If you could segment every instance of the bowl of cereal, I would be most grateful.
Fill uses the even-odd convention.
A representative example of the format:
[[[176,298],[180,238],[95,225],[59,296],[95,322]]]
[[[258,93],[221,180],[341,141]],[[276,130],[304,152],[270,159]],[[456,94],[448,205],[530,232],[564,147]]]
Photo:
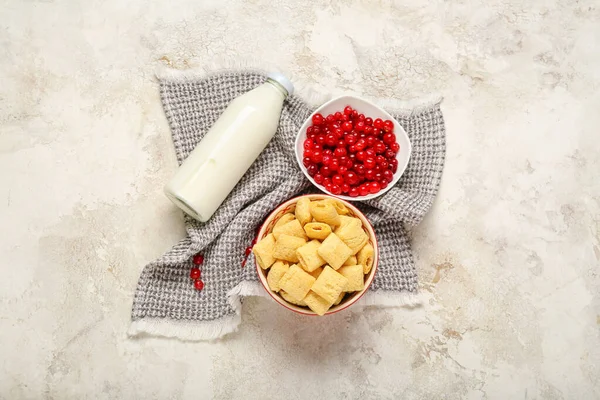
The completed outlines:
[[[266,219],[259,231],[256,244],[253,249],[259,280],[266,291],[276,302],[290,310],[305,315],[328,315],[350,307],[367,291],[374,278],[377,269],[378,259],[377,239],[373,228],[365,216],[353,205],[345,201],[328,195],[318,194],[311,194],[289,200],[277,207]]]

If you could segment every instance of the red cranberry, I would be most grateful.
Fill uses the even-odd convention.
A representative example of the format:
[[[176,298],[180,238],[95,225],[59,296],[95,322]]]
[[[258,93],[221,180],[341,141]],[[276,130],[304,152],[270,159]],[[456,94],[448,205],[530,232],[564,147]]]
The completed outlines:
[[[199,279],[201,275],[201,272],[199,268],[192,268],[190,272],[190,277],[192,280]]]
[[[375,171],[372,169],[367,169],[364,175],[367,180],[374,180],[375,178]]]
[[[342,189],[342,193],[348,193],[350,190],[350,185],[348,183],[344,183],[344,185],[343,183],[341,187]]]
[[[360,195],[359,191],[357,187],[351,187],[349,191],[349,196],[352,197],[358,197]]]
[[[329,182],[324,184],[325,188],[328,192],[332,192],[333,183]]]
[[[344,138],[345,143],[349,145],[355,144],[358,139],[354,134],[347,134]]]
[[[374,194],[380,191],[380,186],[379,182],[375,181],[376,182],[371,182],[370,185],[369,189],[370,193]]]
[[[359,164],[355,166],[354,167],[354,171],[359,175],[365,175],[366,169],[363,164]]]
[[[365,152],[363,151],[358,151],[356,154],[356,159],[358,159],[360,161],[364,161],[367,156]]]
[[[322,152],[318,150],[317,151],[313,151],[313,153],[311,157],[311,160],[315,163],[320,163],[322,160]]]
[[[334,122],[335,119],[333,114],[329,114],[325,119],[326,119],[327,123],[331,123]]]
[[[376,154],[381,154],[385,152],[386,151],[386,147],[384,143],[380,141],[378,141],[374,144],[373,149],[374,149]]]
[[[344,114],[347,115],[348,115],[352,114],[353,110],[350,106],[346,106],[344,109]]]
[[[355,119],[359,116],[359,114],[357,110],[353,110],[351,116],[352,114],[352,118]]]
[[[342,118],[342,114],[341,112],[337,112],[334,114],[334,118],[336,121],[340,121]]]
[[[382,181],[381,183],[380,181],[380,186],[381,190],[382,190],[388,187],[389,183],[384,181]]]
[[[312,164],[307,167],[307,171],[310,176],[313,177],[319,172],[319,169],[317,165],[313,164]]]
[[[360,196],[364,196],[368,195],[370,190],[369,189],[369,185],[366,183],[359,187],[359,192]]]
[[[385,121],[384,122],[383,129],[387,132],[392,132],[394,128],[394,125],[392,121],[391,120],[387,120]]]
[[[347,172],[348,171],[348,167],[345,165],[340,164],[339,169],[338,167],[338,172],[339,174],[343,174]]]
[[[328,166],[329,166],[332,160],[333,160],[333,156],[328,154],[323,154],[322,159],[322,164]]]
[[[393,158],[395,159],[390,160],[389,163],[389,167],[393,173],[396,173],[398,168],[398,163],[397,159]]]
[[[332,178],[327,177],[323,179],[323,186],[327,187],[327,185],[331,185],[332,184],[331,179]]]
[[[364,164],[367,169],[370,169],[375,168],[376,164],[377,166],[375,159],[372,157],[366,157],[364,160]]]
[[[334,151],[334,156],[339,157],[346,156],[347,154],[346,148],[344,147],[337,147]]]
[[[373,119],[369,117],[365,118],[365,121],[364,121],[367,126],[369,126],[373,124]]]
[[[309,157],[304,157],[303,160],[303,164],[306,168],[307,167],[312,164],[311,158]]]
[[[329,166],[329,168],[333,171],[337,171],[339,167],[339,162],[335,157],[331,162]]]
[[[373,136],[367,136],[366,141],[368,147],[370,147],[374,146],[377,141],[377,139]]]
[[[383,137],[383,142],[388,145],[390,145],[396,141],[396,138],[394,134],[390,132],[387,132]]]
[[[363,139],[359,139],[355,144],[357,151],[360,151],[365,149],[367,145],[365,140]]]
[[[397,158],[396,157],[395,153],[390,149],[386,149],[384,156],[389,160]]]
[[[356,153],[358,150],[356,146],[356,144],[353,144],[348,147],[348,151],[351,153]]]
[[[339,140],[343,137],[344,133],[342,129],[340,128],[336,128],[332,130],[333,135],[335,136],[337,140]]]
[[[323,115],[319,113],[312,115],[312,121],[313,125],[319,125],[323,124],[324,120]]]
[[[344,132],[350,132],[352,130],[353,126],[351,122],[346,122],[342,123],[341,127]]]
[[[372,135],[374,130],[372,126],[366,126],[364,132],[368,135]]]
[[[204,288],[204,284],[202,280],[198,279],[194,280],[194,285],[195,289],[200,290],[202,290]]]
[[[321,128],[318,126],[314,126],[313,129],[313,133],[316,135],[318,135],[322,133]]]
[[[198,265],[202,265],[204,261],[204,256],[200,254],[196,254],[193,258],[193,264]]]
[[[400,150],[400,146],[397,142],[393,142],[395,143],[390,144],[390,149],[396,153]]]
[[[313,176],[314,181],[318,184],[322,184],[323,182],[323,178],[324,178],[322,174],[320,173],[318,173]]]
[[[324,142],[325,144],[326,136],[323,134],[318,134],[314,139],[314,140],[316,143],[315,147],[317,145],[323,146]]]
[[[382,174],[385,181],[388,182],[392,182],[393,178],[393,175],[392,171],[388,170],[384,170]]]
[[[320,168],[320,172],[325,178],[330,177],[333,173],[333,172],[329,166],[325,165]],[[324,181],[325,183],[325,180]]]
[[[357,118],[359,122],[360,121],[364,121],[366,117],[365,116],[364,114],[359,114]]]
[[[329,190],[332,194],[336,195],[340,195],[342,192],[341,186],[337,185],[338,184],[333,184],[332,186],[331,184],[331,189]]]
[[[373,121],[373,126],[378,129],[382,129],[384,125],[384,123],[382,119],[380,118],[378,118]]]
[[[368,157],[370,157],[374,158],[376,155],[375,151],[374,150],[369,148],[365,152]]]
[[[360,121],[355,124],[355,129],[360,132],[363,132],[365,128],[365,124],[364,122],[359,120]]]
[[[358,178],[355,172],[349,171],[345,174],[345,181],[351,185],[355,185],[357,182],[357,178]]]
[[[340,186],[344,184],[344,179],[342,175],[341,174],[337,174],[332,177],[332,183]]]
[[[304,142],[303,146],[305,150],[307,150],[311,149],[314,145],[315,143],[310,139],[306,139]]]
[[[329,146],[333,146],[335,145],[337,140],[336,139],[335,135],[331,133],[330,133],[326,135],[324,143]]]
[[[332,150],[328,149],[324,149],[323,152],[323,156],[327,155],[329,156],[333,156],[333,154]]]
[[[313,134],[314,132],[314,128],[312,125],[308,127],[306,131],[307,135],[307,136]]]

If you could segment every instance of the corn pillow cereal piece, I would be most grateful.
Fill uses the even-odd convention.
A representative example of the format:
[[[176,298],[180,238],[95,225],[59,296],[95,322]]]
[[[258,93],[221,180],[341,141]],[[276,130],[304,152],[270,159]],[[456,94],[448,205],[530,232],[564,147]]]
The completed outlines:
[[[364,280],[363,265],[355,265],[353,266],[346,266],[339,268],[338,272],[346,278],[348,282],[344,289],[345,292],[349,292],[360,291],[364,289]]]
[[[363,270],[364,274],[368,274],[373,266],[374,258],[374,250],[373,246],[368,242],[357,254],[357,264],[363,265]]]
[[[281,279],[279,282],[280,289],[282,289],[289,295],[298,301],[303,299],[317,280],[297,265],[292,265]]]
[[[350,210],[341,202],[338,200],[329,198],[323,201],[331,202],[330,203],[335,207],[336,211],[340,216],[342,215],[346,215],[350,213]]]
[[[253,253],[255,254],[257,262],[262,269],[266,269],[270,267],[275,261],[274,253],[275,249],[275,239],[273,234],[269,234],[259,241],[253,248]]]
[[[362,222],[358,219],[354,219],[359,223],[352,222],[345,225],[336,230],[335,234],[352,250],[352,255],[356,254],[368,241],[369,237],[364,231],[362,227]]]
[[[327,224],[333,227],[340,225],[340,217],[338,214],[334,205],[327,201],[316,201],[310,203],[310,210],[311,214],[318,222],[322,222]]]
[[[285,234],[281,234],[278,240],[276,240],[273,255],[275,259],[288,261],[293,263],[297,263],[299,261],[296,252],[297,249],[305,244],[306,244],[306,240],[298,237]]]
[[[340,304],[344,297],[346,293],[345,292],[341,292],[337,300],[335,301],[333,305],[335,306],[336,305]]]
[[[357,257],[355,256],[351,256],[344,262],[343,266],[350,265],[354,265],[358,264]]]
[[[312,240],[306,244],[296,250],[297,255],[299,262],[303,269],[309,273],[326,264],[325,260],[322,259],[319,255],[317,251],[321,244],[318,240]]]
[[[362,221],[358,218],[349,216],[341,215],[340,218],[340,224],[334,231],[334,233],[343,227],[349,224],[356,224],[360,226],[362,225]]]
[[[300,306],[306,306],[307,304],[302,300],[297,300],[282,290],[280,290],[279,293],[283,299],[292,304]]]
[[[295,215],[298,220],[301,224],[303,226],[308,223],[312,221],[312,216],[310,212],[310,206],[311,202],[309,198],[305,197],[299,199],[296,204]]]
[[[310,291],[303,300],[312,311],[321,316],[325,314],[329,309],[332,305],[332,303],[324,299],[313,291]]]
[[[317,251],[320,256],[334,269],[336,270],[341,267],[346,260],[353,254],[351,249],[334,233],[332,233],[322,242]],[[280,258],[276,253],[275,258]]]
[[[299,238],[308,239],[305,232],[300,222],[296,219],[294,219],[284,224],[274,228],[272,233],[277,241],[281,234],[286,234],[292,236],[301,237]]]
[[[309,238],[314,239],[323,240],[332,232],[331,228],[328,224],[324,223],[316,222],[309,222],[304,227],[305,232]]]
[[[272,291],[277,292],[280,290],[279,283],[281,279],[289,269],[289,264],[285,262],[281,261],[276,261],[269,270],[267,278],[267,282],[269,286]]]
[[[311,290],[320,296],[326,301],[332,304],[335,302],[348,283],[348,279],[334,270],[330,266],[326,266],[323,271],[312,286]]]
[[[295,218],[294,214],[290,213],[285,213],[287,214],[282,215],[276,222],[273,228],[273,230],[278,227],[287,223],[291,221]]]

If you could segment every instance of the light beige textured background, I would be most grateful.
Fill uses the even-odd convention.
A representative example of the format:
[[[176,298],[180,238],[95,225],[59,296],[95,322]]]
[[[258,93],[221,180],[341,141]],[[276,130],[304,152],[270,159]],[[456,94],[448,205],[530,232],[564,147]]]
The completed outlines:
[[[0,399],[157,398],[276,399],[589,399],[600,398],[600,186],[600,4],[595,0],[391,1],[272,1],[260,0],[159,2],[155,0],[57,1],[3,0],[0,9]],[[161,64],[180,69],[200,66],[217,58],[233,59],[257,57],[285,68],[320,92],[353,91],[375,97],[392,96],[405,99],[441,92],[448,131],[447,165],[438,201],[424,223],[412,233],[425,306],[416,310],[371,310],[306,321],[261,298],[246,302],[241,330],[218,343],[187,343],[154,339],[133,341],[126,339],[133,290],[143,264],[157,257],[184,235],[181,216],[161,193],[176,165],[167,124],[160,105],[154,72]]]

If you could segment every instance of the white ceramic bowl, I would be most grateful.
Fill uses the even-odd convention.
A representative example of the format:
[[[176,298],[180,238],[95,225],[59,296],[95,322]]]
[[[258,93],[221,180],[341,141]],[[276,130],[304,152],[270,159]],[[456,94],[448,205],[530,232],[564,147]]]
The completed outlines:
[[[412,149],[410,141],[406,132],[403,128],[391,115],[381,108],[366,100],[352,96],[342,96],[331,100],[316,109],[302,125],[297,134],[295,146],[295,153],[297,160],[299,166],[310,182],[322,191],[333,196],[346,200],[355,201],[367,200],[375,198],[385,193],[396,184],[406,169],[411,155]],[[302,161],[304,149],[303,146],[304,142],[307,137],[306,132],[307,128],[312,125],[312,116],[318,112],[325,116],[338,111],[342,113],[344,108],[348,105],[364,115],[373,119],[380,118],[384,120],[391,120],[394,124],[394,131],[397,141],[400,146],[400,151],[395,155],[398,162],[398,168],[392,181],[385,189],[381,190],[377,193],[364,196],[352,197],[345,195],[334,195],[326,190],[324,186],[317,184],[309,174]]]

